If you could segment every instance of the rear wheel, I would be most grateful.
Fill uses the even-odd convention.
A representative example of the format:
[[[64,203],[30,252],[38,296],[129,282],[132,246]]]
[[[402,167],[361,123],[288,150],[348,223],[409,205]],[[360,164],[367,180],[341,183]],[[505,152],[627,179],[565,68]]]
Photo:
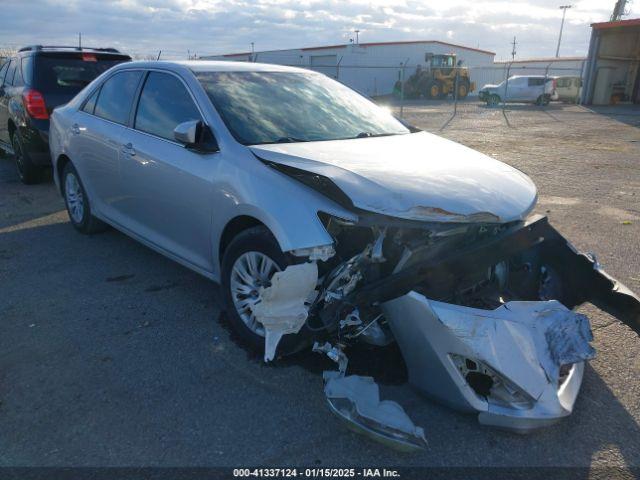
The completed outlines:
[[[550,100],[549,96],[547,95],[541,95],[537,98],[536,103],[536,105],[541,106],[545,106],[549,104]]]
[[[43,174],[43,168],[34,164],[25,148],[18,132],[14,132],[11,137],[11,141],[14,152],[14,157],[19,177],[22,183],[29,185],[38,183],[42,180]]]
[[[84,234],[90,234],[105,230],[107,225],[92,215],[90,202],[79,176],[73,164],[69,162],[64,168],[62,178],[62,185],[64,198],[69,218],[73,226],[79,231]]]
[[[233,239],[225,251],[222,262],[222,286],[226,312],[230,325],[243,343],[255,351],[264,353],[265,329],[252,312],[252,307],[260,301],[260,287],[269,287],[272,276],[294,263],[294,259],[282,252],[275,238],[265,226],[258,226],[243,231]],[[304,343],[305,336],[302,329],[298,334],[284,335],[277,348],[277,354],[288,354],[297,351]]]

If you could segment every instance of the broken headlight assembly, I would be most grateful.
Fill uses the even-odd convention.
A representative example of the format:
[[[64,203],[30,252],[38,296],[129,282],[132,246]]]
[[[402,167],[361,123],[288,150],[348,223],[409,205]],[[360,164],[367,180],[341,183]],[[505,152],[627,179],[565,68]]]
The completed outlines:
[[[488,402],[503,406],[507,408],[513,408],[521,410],[527,410],[532,408],[535,402],[533,398],[507,378],[482,362],[451,353],[450,358],[466,382],[480,398]]]

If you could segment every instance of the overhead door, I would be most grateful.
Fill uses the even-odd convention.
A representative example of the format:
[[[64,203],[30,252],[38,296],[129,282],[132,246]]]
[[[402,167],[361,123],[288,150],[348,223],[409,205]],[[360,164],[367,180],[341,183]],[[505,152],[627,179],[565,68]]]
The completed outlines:
[[[310,58],[310,64],[312,69],[319,72],[324,74],[332,78],[337,78],[337,55],[312,55]]]

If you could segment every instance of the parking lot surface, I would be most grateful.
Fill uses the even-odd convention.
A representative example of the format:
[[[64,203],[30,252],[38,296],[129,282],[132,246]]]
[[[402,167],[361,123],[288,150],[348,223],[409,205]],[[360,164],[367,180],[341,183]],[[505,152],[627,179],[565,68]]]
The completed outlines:
[[[31,187],[20,184],[9,157],[0,161],[0,466],[286,466],[614,466],[626,468],[640,466],[640,338],[621,323],[587,304],[579,309],[590,316],[598,355],[587,367],[584,382],[573,415],[554,426],[524,437],[480,426],[475,417],[449,410],[416,394],[405,382],[397,353],[387,351],[379,362],[369,362],[375,352],[359,351],[351,361],[358,374],[370,372],[382,381],[382,397],[399,401],[417,424],[423,427],[430,446],[419,454],[401,454],[348,431],[327,409],[322,388],[321,370],[334,367],[320,355],[307,353],[268,365],[236,343],[220,316],[217,286],[114,230],[88,237],[80,235],[70,226],[61,200],[51,181]],[[514,105],[504,112],[465,102],[450,122],[451,106],[444,103],[414,104],[404,107],[404,119],[420,127],[462,143],[516,167],[530,175],[539,188],[538,212],[548,215],[552,223],[581,250],[596,252],[605,269],[635,291],[640,291],[640,111],[629,107],[593,110],[578,106],[552,105],[546,108]]]

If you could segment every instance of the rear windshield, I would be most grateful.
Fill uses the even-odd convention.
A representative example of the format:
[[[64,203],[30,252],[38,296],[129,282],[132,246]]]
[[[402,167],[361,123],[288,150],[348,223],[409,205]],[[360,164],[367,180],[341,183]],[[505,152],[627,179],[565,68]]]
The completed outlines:
[[[79,91],[87,85],[98,76],[113,66],[130,59],[126,56],[103,55],[90,53],[79,53],[75,54],[55,55],[40,55],[36,57],[35,77],[33,83],[40,89],[47,92],[62,92],[69,93]]]

